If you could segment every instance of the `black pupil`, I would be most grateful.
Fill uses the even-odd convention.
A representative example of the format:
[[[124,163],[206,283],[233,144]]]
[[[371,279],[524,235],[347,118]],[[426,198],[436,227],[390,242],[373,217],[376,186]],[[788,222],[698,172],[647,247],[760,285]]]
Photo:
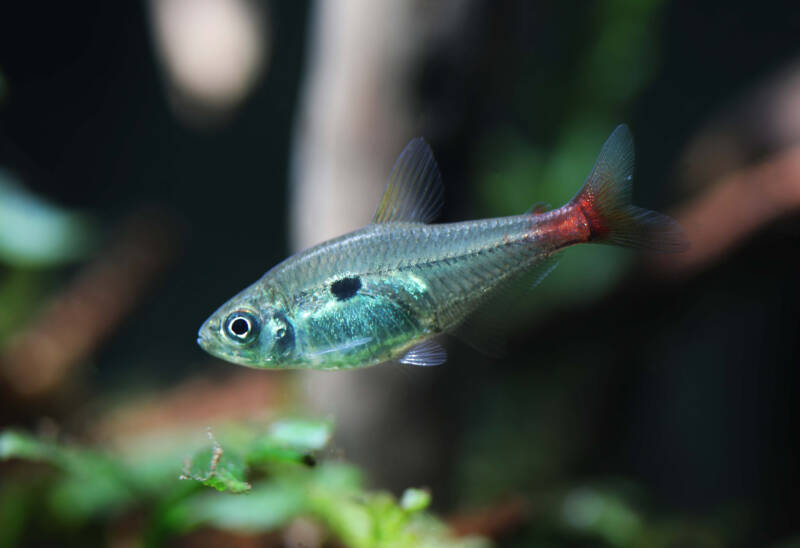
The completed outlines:
[[[238,336],[244,336],[249,332],[250,328],[250,323],[245,319],[240,317],[235,319],[231,322],[230,328],[232,333]]]
[[[345,300],[354,296],[362,286],[362,283],[360,277],[346,277],[332,283],[330,289],[332,294],[339,300]]]

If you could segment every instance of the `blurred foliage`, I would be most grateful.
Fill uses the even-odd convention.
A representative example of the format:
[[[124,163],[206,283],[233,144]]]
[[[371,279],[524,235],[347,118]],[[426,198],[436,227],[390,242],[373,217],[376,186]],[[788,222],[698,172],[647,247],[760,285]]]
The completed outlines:
[[[258,535],[288,527],[297,518],[311,519],[328,534],[350,547],[481,547],[490,543],[477,537],[454,538],[446,525],[427,511],[432,495],[425,489],[407,488],[398,501],[390,493],[366,490],[361,472],[350,464],[320,459],[332,433],[330,422],[283,419],[264,429],[231,424],[220,430],[221,443],[209,430],[210,445],[198,449],[185,463],[179,476],[174,444],[161,445],[160,453],[153,444],[133,455],[66,445],[10,429],[0,434],[0,459],[38,463],[49,467],[24,470],[0,485],[0,545],[13,545],[32,539],[72,537],[92,524],[104,524],[113,537],[113,527],[138,514],[140,541],[155,546],[208,527],[233,534]],[[637,500],[642,498],[629,485],[620,483],[540,490],[530,495],[533,520],[521,537],[523,545],[571,545],[576,542],[591,541],[592,545],[626,548],[679,546],[717,547],[729,545],[714,525],[687,518],[652,518]],[[44,520],[48,527],[32,533],[31,526]]]
[[[486,546],[486,542],[477,538],[454,538],[443,523],[426,511],[431,499],[427,490],[408,489],[399,501],[386,492],[366,491],[361,473],[353,466],[340,462],[316,462],[315,455],[327,445],[331,434],[330,423],[305,420],[279,420],[265,430],[233,424],[220,431],[221,444],[209,430],[210,446],[199,449],[184,465],[182,475],[178,475],[179,464],[174,458],[174,448],[168,446],[159,453],[153,444],[135,459],[128,455],[61,444],[13,430],[0,433],[0,459],[39,463],[53,469],[20,473],[0,486],[0,545],[12,545],[32,535],[30,525],[45,520],[49,525],[45,534],[57,538],[98,522],[115,523],[136,512],[146,514],[140,535],[150,544],[157,544],[205,526],[238,533],[260,534],[287,526],[293,520],[302,516],[312,519],[345,544],[356,548],[378,546],[415,547]]]
[[[36,309],[36,304],[45,297],[47,286],[47,277],[45,273],[39,271],[27,269],[10,269],[5,275],[0,283],[0,330],[0,343],[6,340],[9,335],[16,331],[29,319]]]
[[[512,127],[500,125],[487,134],[479,145],[475,168],[478,184],[478,203],[485,207],[482,216],[501,216],[520,212],[533,203],[542,202],[558,207],[570,199],[579,189],[604,141],[615,127],[628,119],[626,112],[634,99],[656,72],[658,47],[658,16],[663,7],[663,0],[650,0],[634,3],[618,0],[594,3],[588,11],[588,45],[572,58],[559,60],[562,65],[571,67],[571,72],[560,74],[548,73],[546,82],[534,79],[524,80],[517,86],[512,107],[521,119],[534,120],[549,146],[535,143]],[[539,316],[554,308],[587,301],[604,293],[620,279],[630,263],[631,255],[628,251],[610,246],[578,246],[563,252],[556,275],[547,281],[547,289],[534,294],[535,306],[526,307]],[[522,70],[522,74],[536,74],[534,67]],[[529,62],[539,62],[538,56]]]
[[[568,356],[546,373],[532,370],[523,376],[517,376],[515,385],[498,384],[483,392],[481,399],[472,402],[473,411],[466,413],[471,425],[456,465],[455,482],[456,498],[479,504],[507,497],[511,493],[524,493],[530,502],[532,520],[518,536],[516,546],[544,545],[562,546],[589,541],[588,545],[630,548],[684,546],[713,547],[733,545],[738,526],[725,515],[700,518],[681,515],[670,516],[661,508],[656,508],[636,484],[623,478],[597,479],[579,479],[569,473],[576,467],[576,456],[588,452],[591,439],[578,439],[563,434],[576,427],[576,415],[592,415],[593,401],[584,391],[586,387],[599,385],[598,372],[592,373],[574,366]]]
[[[92,225],[85,216],[65,210],[47,202],[22,187],[9,172],[0,169],[0,260],[7,264],[22,267],[50,267],[83,257],[92,247],[95,235]]]
[[[49,275],[57,267],[84,257],[92,250],[97,239],[97,231],[91,220],[85,215],[69,211],[47,202],[24,188],[11,173],[0,168],[0,260],[7,268],[0,282],[0,343],[27,321],[37,309],[37,305],[45,296],[48,287]],[[2,78],[0,74],[0,99],[2,99]]]

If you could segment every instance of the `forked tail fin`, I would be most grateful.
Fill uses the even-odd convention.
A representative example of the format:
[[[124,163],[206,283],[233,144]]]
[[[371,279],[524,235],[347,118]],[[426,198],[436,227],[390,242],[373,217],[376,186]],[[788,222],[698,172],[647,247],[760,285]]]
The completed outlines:
[[[571,201],[585,216],[590,228],[590,241],[664,252],[678,252],[686,250],[690,244],[684,232],[675,220],[659,213],[632,205],[631,200],[634,159],[633,141],[628,127],[623,124],[617,127],[606,141],[595,163],[582,188]]]

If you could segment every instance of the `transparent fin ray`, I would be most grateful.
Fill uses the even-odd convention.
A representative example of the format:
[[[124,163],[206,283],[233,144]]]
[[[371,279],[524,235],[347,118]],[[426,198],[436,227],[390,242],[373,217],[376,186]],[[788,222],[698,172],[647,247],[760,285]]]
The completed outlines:
[[[476,350],[485,356],[497,359],[507,355],[507,332],[504,325],[497,321],[497,317],[476,311],[465,319],[451,334],[466,345]]]
[[[634,206],[631,202],[634,161],[634,150],[632,137],[627,126],[623,124],[617,127],[605,142],[597,159],[581,190],[577,193],[572,202],[578,204],[589,219],[592,227],[592,241],[661,252],[682,252],[689,247],[688,239],[676,221],[665,215]]]
[[[520,312],[527,301],[527,295],[541,283],[558,265],[559,259],[553,255],[540,260],[522,275],[501,286],[485,297],[484,301],[453,331],[453,335],[486,356],[497,358],[505,355],[510,324],[514,321],[510,319],[518,315],[513,312]]]
[[[401,364],[420,366],[435,366],[443,364],[447,358],[446,350],[437,342],[429,339],[411,348],[403,357],[398,360]]]
[[[410,141],[398,158],[394,165],[381,201],[371,223],[406,222],[418,222],[427,223],[433,221],[438,215],[443,204],[443,187],[439,170],[431,149],[423,138],[419,137]]]
[[[552,273],[554,269],[558,266],[560,259],[556,257],[550,256],[530,271],[530,273],[523,277],[522,281],[530,290],[534,289]]]
[[[449,295],[446,301],[441,304],[437,314],[440,324],[448,329],[461,323],[466,316],[487,301],[509,292],[509,287],[524,286],[529,287],[540,275],[543,280],[542,273],[549,263],[550,257],[524,241],[505,247],[496,248],[482,257],[481,261],[473,261],[451,270],[452,274],[437,281],[436,291]],[[466,293],[463,287],[480,288],[484,289],[471,289]],[[508,305],[516,305],[512,301]]]

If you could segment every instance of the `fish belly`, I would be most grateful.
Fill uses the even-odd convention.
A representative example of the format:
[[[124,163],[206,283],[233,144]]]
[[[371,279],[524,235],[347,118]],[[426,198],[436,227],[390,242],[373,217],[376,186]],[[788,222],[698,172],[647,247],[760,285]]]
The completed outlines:
[[[361,289],[352,297],[341,300],[323,290],[315,292],[295,305],[295,327],[298,356],[306,366],[319,369],[346,369],[372,365],[396,358],[417,341],[435,334],[435,315],[426,284],[417,276],[410,272],[363,276]]]

